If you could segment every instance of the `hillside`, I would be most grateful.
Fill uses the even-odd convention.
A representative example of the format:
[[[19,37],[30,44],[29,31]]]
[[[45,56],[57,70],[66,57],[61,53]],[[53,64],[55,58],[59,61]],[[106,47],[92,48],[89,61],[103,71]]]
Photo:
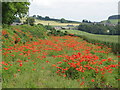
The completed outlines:
[[[120,36],[116,35],[99,35],[88,33],[83,31],[75,30],[60,30],[64,32],[67,31],[69,33],[73,34],[73,36],[77,36],[82,38],[88,42],[93,43],[93,44],[98,43],[102,45],[107,45],[105,46],[111,47],[113,53],[114,52],[116,54],[120,53],[120,49],[119,45],[120,47],[120,42],[118,42],[119,38],[118,37]]]
[[[36,19],[35,17],[35,24],[39,24],[39,23],[44,25],[48,25],[48,24],[52,26],[63,26],[72,25],[77,26],[81,23],[79,22],[75,22],[63,23],[59,22],[61,21],[50,20],[46,20],[42,19],[44,20]],[[26,18],[22,18],[21,21],[22,23],[26,21]]]
[[[35,24],[36,24],[40,23],[44,25],[48,25],[48,24],[52,26],[61,26],[72,25],[77,26],[81,23],[62,23],[54,21],[48,21],[35,19]]]
[[[120,23],[120,19],[111,19],[107,20],[101,21],[101,23],[107,23],[114,24],[118,24],[118,20]]]
[[[120,15],[113,15],[109,17],[108,20],[111,19],[120,19]]]
[[[118,56],[114,55],[111,51],[111,49],[104,45],[100,46],[98,44],[94,44],[86,42],[83,38],[71,36],[65,35],[67,36],[46,36],[46,31],[44,27],[40,25],[41,26],[32,26],[22,25],[20,26],[13,26],[8,28],[4,28],[2,32],[3,45],[2,52],[2,56],[3,60],[4,61],[0,62],[0,66],[2,66],[2,69],[0,69],[0,72],[2,72],[2,80],[3,78],[2,87],[5,88],[117,88],[118,86],[118,79],[119,81],[118,72]]]
[[[120,15],[111,15],[113,16],[109,16],[108,19],[108,20],[101,21],[101,23],[107,23],[114,24],[118,24],[119,21],[120,23]]]

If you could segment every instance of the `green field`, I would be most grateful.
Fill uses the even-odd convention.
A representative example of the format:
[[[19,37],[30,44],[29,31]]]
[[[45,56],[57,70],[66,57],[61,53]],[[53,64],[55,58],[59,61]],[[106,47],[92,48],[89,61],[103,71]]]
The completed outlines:
[[[91,34],[86,32],[75,30],[60,30],[64,32],[67,31],[69,32],[67,33],[74,34],[74,36],[77,36],[82,38],[88,42],[95,44],[98,43],[101,45],[105,45],[111,48],[112,48],[112,52],[114,52],[114,54],[119,54],[120,53],[120,49],[119,45],[120,47],[120,42],[118,42],[119,38],[118,37],[120,36],[116,35],[103,35]]]
[[[90,39],[93,39],[102,41],[109,42],[120,43],[118,41],[118,37],[120,36],[116,35],[101,35],[91,34],[86,32],[75,30],[61,30],[64,31],[62,32],[67,31],[72,34],[80,35],[85,36]]]
[[[118,22],[119,20],[120,22],[120,19],[112,19],[108,20],[100,21],[103,23],[107,23],[109,20],[111,23],[112,24],[117,24]]]

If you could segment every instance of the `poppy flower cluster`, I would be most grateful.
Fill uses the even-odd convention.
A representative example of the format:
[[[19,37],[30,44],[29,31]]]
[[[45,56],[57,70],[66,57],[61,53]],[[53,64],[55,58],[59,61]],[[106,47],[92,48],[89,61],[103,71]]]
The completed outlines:
[[[38,39],[37,41],[27,42],[24,44],[14,44],[13,46],[9,46],[6,48],[3,47],[2,50],[3,60],[0,64],[2,66],[4,75],[3,78],[5,78],[12,75],[16,77],[17,77],[15,73],[23,73],[28,71],[32,71],[35,72],[42,69],[44,70],[47,69],[43,66],[42,65],[42,63],[46,64],[50,64],[52,68],[56,68],[56,73],[59,75],[64,77],[65,78],[73,78],[77,77],[77,79],[82,79],[82,81],[79,85],[83,85],[87,82],[85,81],[95,83],[100,81],[100,84],[102,82],[106,82],[107,84],[107,80],[105,80],[106,77],[112,74],[113,74],[113,78],[117,78],[114,80],[118,80],[118,77],[116,76],[118,68],[119,65],[117,60],[116,60],[107,54],[111,53],[111,49],[107,47],[95,45],[87,42],[78,37],[66,36],[61,37],[59,36],[50,36],[49,39]],[[18,41],[22,40],[19,37]],[[101,80],[98,79],[97,77],[101,78]],[[3,32],[3,34],[6,34],[6,32]],[[52,58],[52,60],[49,60],[49,58]],[[38,66],[40,66],[41,64],[41,67]]]

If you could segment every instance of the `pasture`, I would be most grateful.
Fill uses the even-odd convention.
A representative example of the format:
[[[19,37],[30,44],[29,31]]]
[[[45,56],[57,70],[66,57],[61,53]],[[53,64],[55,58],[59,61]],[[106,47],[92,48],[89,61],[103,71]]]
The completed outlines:
[[[119,37],[118,39],[119,36],[117,35],[103,35],[93,34],[81,31],[77,30],[60,30],[64,32],[67,31],[72,34],[74,34],[84,36],[90,39],[92,39],[106,42],[119,43],[120,43],[120,42],[118,42]]]
[[[78,26],[80,24],[78,23],[62,23],[54,21],[50,21],[38,20],[36,18],[35,23],[36,24],[40,23],[44,25],[48,25],[48,24],[52,26],[64,26],[71,25]]]

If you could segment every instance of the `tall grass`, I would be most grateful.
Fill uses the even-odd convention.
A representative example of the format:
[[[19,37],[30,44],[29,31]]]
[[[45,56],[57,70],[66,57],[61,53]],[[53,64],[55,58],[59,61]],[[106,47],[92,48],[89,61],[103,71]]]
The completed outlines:
[[[1,68],[0,71],[2,71],[3,84],[3,88],[112,88],[110,87],[117,88],[118,84],[118,71],[117,73],[118,67],[118,58],[110,52],[108,47],[102,47],[87,42],[81,38],[77,37],[65,36],[49,36],[49,38],[46,34],[46,28],[45,30],[43,26],[30,26],[24,25],[22,26],[13,26],[8,28],[4,28],[2,33],[3,47],[2,53],[3,57],[3,61],[1,63],[0,61],[0,66],[2,66],[2,70]],[[77,69],[78,71],[80,64],[83,68],[85,73],[76,71]],[[73,69],[75,72],[71,71],[71,67],[73,67],[74,66],[78,66]],[[65,70],[67,67],[68,69],[65,73],[61,70]],[[99,73],[94,73],[98,70],[99,68]],[[88,68],[93,68],[89,71]],[[73,78],[77,76],[78,74],[77,79]],[[24,43],[22,39],[26,41]],[[84,66],[87,64],[88,67]],[[59,71],[60,67],[62,69]]]
[[[15,44],[25,44],[27,42],[35,41],[39,38],[43,39],[47,38],[46,32],[48,31],[43,27],[45,26],[39,25],[32,26],[26,25],[21,25],[19,26],[12,26],[5,28],[3,28],[2,33],[3,37],[4,35],[4,39],[2,39],[2,40],[4,44],[1,46],[5,48],[5,47],[9,46],[13,46]]]

